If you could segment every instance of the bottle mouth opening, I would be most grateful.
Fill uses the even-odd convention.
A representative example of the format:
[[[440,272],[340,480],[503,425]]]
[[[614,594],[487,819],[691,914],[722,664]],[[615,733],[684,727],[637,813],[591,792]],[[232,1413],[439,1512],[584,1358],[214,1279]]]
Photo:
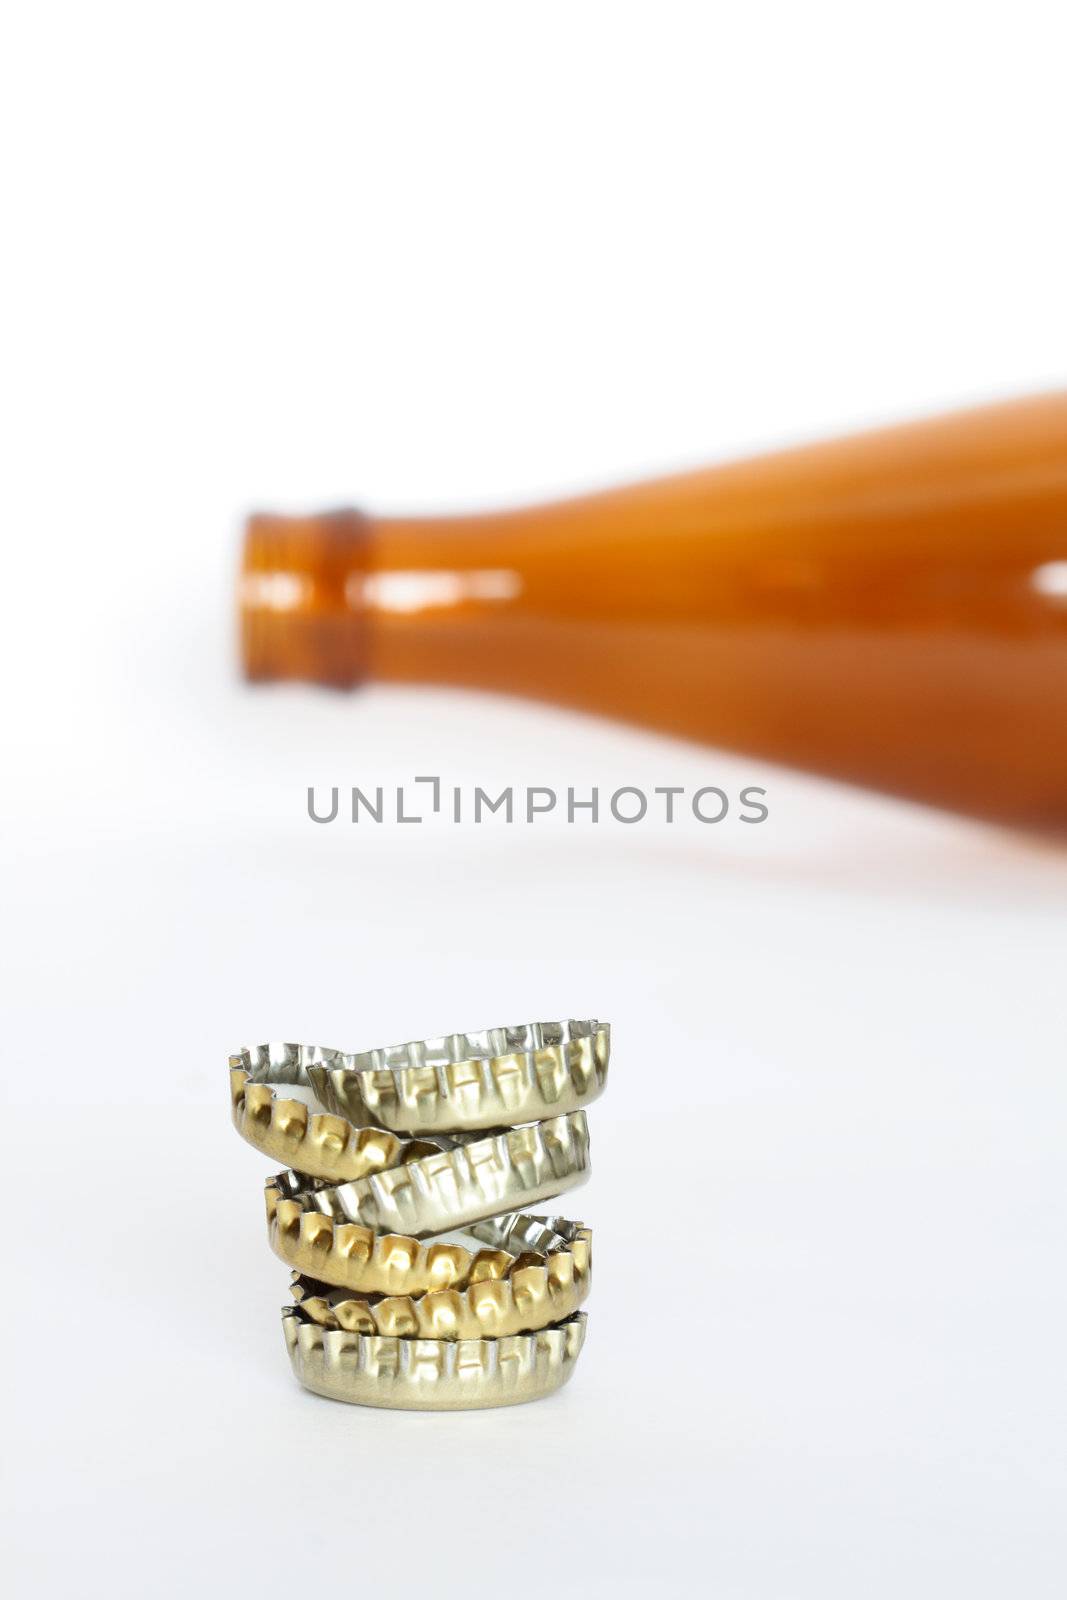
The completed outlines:
[[[356,511],[341,511],[306,517],[253,514],[246,523],[238,592],[240,661],[244,677],[250,681],[298,680],[339,687],[352,687],[367,675],[367,624],[360,602],[360,578],[366,572],[369,540],[367,519]]]

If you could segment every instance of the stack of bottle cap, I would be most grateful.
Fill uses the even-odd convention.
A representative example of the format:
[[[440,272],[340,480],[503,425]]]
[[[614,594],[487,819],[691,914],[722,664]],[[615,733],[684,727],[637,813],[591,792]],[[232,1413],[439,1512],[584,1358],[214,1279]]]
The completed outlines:
[[[517,1403],[550,1394],[568,1380],[584,1342],[591,1271],[591,1231],[581,1223],[528,1210],[584,1182],[590,1169],[586,1106],[605,1088],[611,1031],[594,1020],[526,1024],[430,1039],[353,1054],[305,1044],[266,1044],[230,1057],[232,1117],[239,1134],[287,1169],[266,1182],[266,1206],[270,1245],[292,1271],[292,1303],[281,1312],[293,1372],[307,1388],[332,1398],[381,1408],[464,1409]]]

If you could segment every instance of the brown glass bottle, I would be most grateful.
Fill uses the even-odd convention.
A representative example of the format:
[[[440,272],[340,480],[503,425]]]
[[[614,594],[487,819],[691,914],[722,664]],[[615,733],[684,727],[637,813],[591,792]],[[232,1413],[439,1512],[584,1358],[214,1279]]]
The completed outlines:
[[[248,524],[241,595],[244,666],[252,679],[299,678],[345,687],[371,680],[458,684],[505,691],[595,711],[856,783],[997,820],[1061,830],[1067,819],[1067,394],[995,406],[527,510],[464,517],[380,519],[350,511],[300,519],[255,515]]]

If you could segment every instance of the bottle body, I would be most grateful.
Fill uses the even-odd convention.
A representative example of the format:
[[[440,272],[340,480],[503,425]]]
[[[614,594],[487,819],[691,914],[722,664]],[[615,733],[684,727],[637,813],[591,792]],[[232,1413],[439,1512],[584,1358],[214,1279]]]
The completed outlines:
[[[902,427],[529,510],[461,518],[375,519],[349,513],[303,520],[254,517],[249,526],[243,587],[245,665],[251,677],[297,676],[344,685],[370,679],[479,686],[580,707],[849,781],[997,820],[1061,829],[1067,814],[1067,397],[1052,396]]]

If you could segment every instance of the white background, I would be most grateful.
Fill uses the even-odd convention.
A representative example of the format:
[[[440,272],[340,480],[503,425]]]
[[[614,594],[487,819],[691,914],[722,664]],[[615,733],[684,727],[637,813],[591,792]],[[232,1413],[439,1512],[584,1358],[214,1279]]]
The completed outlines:
[[[249,506],[312,508],[354,500],[381,512],[515,502],[1055,383],[1064,377],[1063,21],[1056,4],[215,4],[5,6],[0,43],[3,199],[0,525],[5,533],[4,909],[7,1303],[4,1510],[15,1593],[45,1596],[394,1590],[531,1595],[648,1591],[765,1600],[1063,1594],[1065,1432],[1063,856],[1035,843],[577,716],[455,693],[251,691],[237,681],[231,621],[240,520]],[[265,1248],[258,1159],[229,1130],[222,1067],[231,1048],[276,1036],[355,1046],[558,1013],[610,1017],[616,1042],[609,1094],[592,1111],[595,1178],[570,1211],[595,1223],[597,1272],[586,1353],[571,1387],[541,1407],[449,1417],[366,1412],[307,1397],[291,1379],[276,1318],[287,1275]],[[389,783],[434,770],[460,783],[766,783],[772,818],[761,828],[315,828],[304,815],[306,784]]]

